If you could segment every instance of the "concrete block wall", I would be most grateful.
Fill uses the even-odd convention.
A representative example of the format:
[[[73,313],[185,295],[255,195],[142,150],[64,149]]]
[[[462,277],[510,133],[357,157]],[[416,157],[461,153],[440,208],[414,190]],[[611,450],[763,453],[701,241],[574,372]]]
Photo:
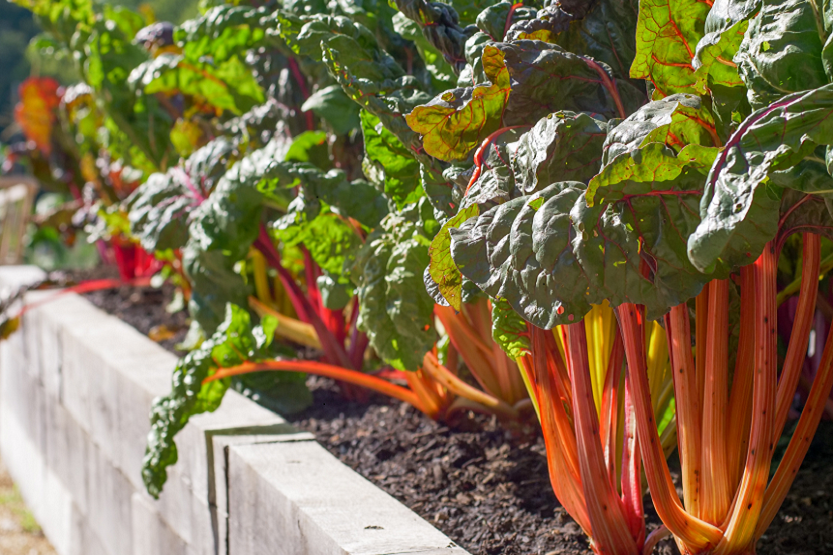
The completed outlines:
[[[376,555],[406,553],[418,555],[465,555],[465,551],[404,506],[350,470],[318,445],[310,434],[299,432],[280,417],[230,390],[218,412],[195,416],[177,438],[179,461],[171,470],[161,499],[153,500],[144,490],[140,473],[149,425],[148,416],[153,398],[168,393],[175,357],[117,318],[107,315],[80,297],[69,293],[25,314],[20,330],[0,345],[0,452],[29,507],[60,555]],[[3,295],[43,276],[32,267],[0,267],[0,289]],[[50,291],[28,294],[27,303],[53,295]]]

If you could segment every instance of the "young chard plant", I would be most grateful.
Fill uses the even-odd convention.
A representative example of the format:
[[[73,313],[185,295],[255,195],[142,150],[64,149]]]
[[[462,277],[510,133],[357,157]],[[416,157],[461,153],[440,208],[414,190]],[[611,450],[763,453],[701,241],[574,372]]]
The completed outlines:
[[[829,235],[833,221],[829,211],[830,93],[827,15],[812,3],[659,1],[641,0],[635,27],[609,32],[628,18],[606,19],[609,41],[593,41],[593,15],[625,9],[619,1],[545,8],[534,21],[510,25],[502,43],[483,48],[483,67],[494,48],[503,53],[508,89],[489,112],[474,88],[461,107],[448,106],[453,92],[413,111],[408,120],[427,140],[436,132],[438,155],[474,162],[468,182],[462,177],[460,208],[432,245],[430,284],[450,303],[456,303],[464,279],[470,280],[496,301],[507,303],[530,324],[528,375],[548,442],[551,476],[557,496],[590,536],[596,553],[647,553],[663,533],[672,533],[682,553],[750,554],[782,503],[820,418],[833,381],[833,340],[829,340],[796,431],[778,468],[770,479],[770,464],[800,377],[816,304],[820,235]],[[588,382],[594,375],[591,353],[607,343],[588,339],[594,312],[607,301],[616,311],[619,332],[609,359],[620,349],[628,365],[624,389],[629,446],[641,453],[647,482],[664,527],[647,540],[638,524],[641,489],[624,477],[618,483],[605,474],[610,428],[588,404],[607,416],[604,399],[617,380],[595,390]],[[677,436],[683,475],[684,500],[678,499],[665,460],[650,344],[645,339],[659,318],[664,327],[675,396]],[[803,232],[802,281],[786,358],[779,372],[776,345],[776,266],[781,245],[794,232]],[[535,49],[534,75],[548,76],[557,92],[572,90],[545,61],[571,57],[600,72],[579,80],[583,88],[595,82],[596,94],[549,95],[546,102],[524,103],[528,121],[519,120],[513,108],[548,84],[526,91],[523,72],[509,52]],[[632,105],[629,79],[646,79],[648,97]],[[552,328],[561,329],[562,346],[546,348]],[[606,98],[607,106],[576,105]],[[576,441],[576,459],[563,446]],[[538,352],[566,353],[539,360]],[[573,406],[572,428],[563,408]],[[482,195],[484,184],[500,194]],[[737,334],[737,351],[728,347]],[[446,117],[433,116],[442,105]],[[543,105],[552,113],[535,113]]]

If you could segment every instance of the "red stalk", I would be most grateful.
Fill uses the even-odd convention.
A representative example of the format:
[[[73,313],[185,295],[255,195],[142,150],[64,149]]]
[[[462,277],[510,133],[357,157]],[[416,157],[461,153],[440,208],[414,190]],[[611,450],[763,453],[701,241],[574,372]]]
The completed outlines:
[[[672,308],[665,318],[668,344],[675,391],[678,441],[682,473],[685,507],[690,514],[699,518],[701,514],[700,500],[701,484],[701,413],[697,378],[691,352],[691,336],[687,304],[683,303]]]
[[[820,235],[803,233],[803,262],[801,283],[798,304],[786,356],[777,389],[776,412],[773,441],[777,441],[783,430],[796,390],[807,353],[807,347],[815,313],[818,290],[818,280],[820,261]]]
[[[616,484],[617,474],[617,468],[616,464],[619,406],[619,391],[621,380],[621,373],[624,360],[624,348],[618,327],[615,331],[615,338],[606,374],[602,402],[600,426],[600,436],[605,452],[605,458],[611,481]]]
[[[262,253],[271,266],[277,271],[282,284],[287,292],[300,319],[312,325],[315,329],[324,350],[326,357],[330,363],[335,363],[347,369],[353,369],[352,362],[343,348],[329,330],[287,270],[280,264],[280,256],[268,235],[265,226],[261,225],[260,234],[256,242],[256,246]]]
[[[729,285],[728,280],[714,280],[709,285],[708,326],[705,335],[706,348],[705,348],[702,441],[702,457],[701,470],[707,481],[702,490],[701,505],[701,518],[713,524],[719,524],[726,515],[732,500],[732,487],[729,482],[729,476],[727,464],[726,423],[728,400],[728,343],[729,327],[728,323]],[[698,333],[701,325],[698,314]]]
[[[642,469],[638,436],[634,411],[630,389],[626,381],[624,407],[625,411],[624,436],[624,442],[622,456],[622,475],[621,480],[622,500],[625,514],[631,534],[638,548],[642,548],[645,542],[645,525],[642,483]]]
[[[644,317],[639,306],[629,303],[624,303],[617,309],[628,365],[627,377],[630,392],[633,396],[633,404],[640,449],[650,490],[658,514],[668,529],[688,546],[698,551],[705,551],[716,544],[722,537],[721,530],[689,514],[684,510],[676,493],[658,435],[655,417],[650,397],[650,386],[648,380],[644,341]],[[672,368],[676,373],[677,365],[672,359]]]
[[[710,303],[709,301],[712,284],[708,283],[704,287],[700,294],[695,298],[695,358],[699,407],[703,407],[707,359],[706,354],[708,343],[707,339],[709,330],[711,329],[710,312]]]
[[[565,411],[556,383],[555,376],[550,372],[548,363],[549,353],[546,347],[545,335],[553,335],[548,331],[532,326],[532,368],[535,378],[531,383],[537,384],[542,431],[544,436],[550,480],[554,493],[561,504],[581,527],[587,535],[592,537],[592,531],[584,497],[581,475],[579,469],[575,435]]]
[[[755,528],[762,508],[774,444],[772,440],[775,418],[777,372],[776,297],[776,283],[777,259],[774,242],[768,242],[760,258],[753,264],[757,311],[755,321],[755,361],[753,382],[752,421],[744,473],[725,527],[724,537],[716,547],[715,555],[734,553],[750,545],[754,538]]]

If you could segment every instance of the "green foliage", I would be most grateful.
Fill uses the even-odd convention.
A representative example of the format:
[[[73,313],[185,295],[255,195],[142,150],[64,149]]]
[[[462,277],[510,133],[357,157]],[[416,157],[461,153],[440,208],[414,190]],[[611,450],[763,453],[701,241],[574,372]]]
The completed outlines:
[[[229,377],[204,384],[204,380],[221,368],[273,358],[272,341],[275,324],[274,319],[265,318],[258,326],[253,325],[248,311],[230,303],[225,310],[225,318],[214,334],[181,360],[174,371],[172,382],[172,390],[169,395],[155,399],[151,414],[151,429],[143,465],[142,476],[149,493],[155,497],[159,495],[167,476],[167,467],[176,463],[178,456],[174,437],[187,423],[193,415],[217,410],[232,380]],[[304,375],[281,373],[273,379],[288,386],[277,390],[279,394],[297,398],[299,391],[298,386],[303,387]]]

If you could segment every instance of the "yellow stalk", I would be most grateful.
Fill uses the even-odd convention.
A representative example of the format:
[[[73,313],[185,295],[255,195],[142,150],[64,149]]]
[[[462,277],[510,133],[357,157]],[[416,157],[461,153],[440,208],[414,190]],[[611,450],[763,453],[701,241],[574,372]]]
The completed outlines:
[[[322,349],[320,341],[312,325],[297,320],[279,313],[254,297],[249,297],[249,302],[252,309],[260,316],[269,315],[274,317],[278,320],[278,325],[275,331],[276,337],[287,339],[299,344],[317,349]]]
[[[252,263],[255,289],[257,297],[261,302],[269,306],[274,305],[270,290],[267,272],[267,264],[265,258],[260,251],[252,247],[249,252],[249,257]]]

